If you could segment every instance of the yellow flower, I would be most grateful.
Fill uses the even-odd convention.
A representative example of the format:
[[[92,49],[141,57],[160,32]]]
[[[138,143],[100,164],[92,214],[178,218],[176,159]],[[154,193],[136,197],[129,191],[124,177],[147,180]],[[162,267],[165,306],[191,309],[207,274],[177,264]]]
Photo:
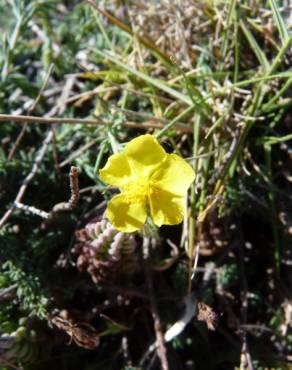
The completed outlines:
[[[185,211],[185,205],[184,198],[190,185],[193,181],[195,176],[194,172],[190,165],[183,159],[175,154],[167,154],[155,138],[149,134],[145,134],[138,137],[130,141],[125,147],[124,151],[110,156],[105,166],[100,171],[100,177],[106,183],[120,188],[121,193],[113,197],[108,205],[106,213],[109,220],[116,229],[125,232],[132,232],[142,228],[146,221],[147,214],[150,214],[154,223],[158,226],[165,224],[171,225],[180,223],[183,219]]]

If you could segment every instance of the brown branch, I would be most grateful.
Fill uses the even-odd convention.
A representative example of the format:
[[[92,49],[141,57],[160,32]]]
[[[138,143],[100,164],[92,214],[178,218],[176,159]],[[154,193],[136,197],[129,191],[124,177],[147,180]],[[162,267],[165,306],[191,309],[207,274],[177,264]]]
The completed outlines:
[[[27,115],[29,116],[33,112],[40,100],[43,94],[43,93],[47,86],[54,66],[52,63],[49,68],[45,78],[42,86],[36,98],[28,110]],[[10,161],[13,157],[16,151],[19,146],[22,139],[23,138],[27,128],[28,124],[29,123],[25,122],[14,144],[9,153],[8,157],[8,161]]]
[[[98,139],[93,139],[90,141],[80,148],[79,148],[75,151],[65,160],[59,164],[60,169],[61,168],[65,166],[69,163],[74,159],[77,157],[78,157],[84,152],[93,146],[98,142]]]
[[[52,141],[53,137],[53,129],[51,128],[48,132],[46,137],[43,142],[42,145],[37,154],[34,162],[30,172],[29,173],[25,178],[17,194],[12,206],[11,206],[0,220],[0,229],[2,228],[5,223],[11,216],[14,212],[16,208],[15,203],[21,203],[23,197],[26,191],[28,186],[31,182],[35,176],[44,157],[47,151],[50,142]]]
[[[76,206],[79,199],[79,181],[78,176],[80,171],[78,167],[76,167],[72,166],[69,174],[70,184],[71,196],[68,203],[70,207],[70,209],[74,209]]]
[[[138,96],[140,96],[148,98],[153,98],[154,96],[153,94],[147,93],[133,89],[132,89],[125,84],[119,84],[111,82],[114,86],[107,87],[103,87],[99,86],[91,90],[86,91],[72,96],[67,99],[66,102],[68,104],[73,102],[75,106],[79,106],[79,104],[93,97],[94,96],[99,94],[123,90],[129,91],[129,92]],[[164,96],[155,95],[155,99],[156,98],[160,101],[169,104],[173,102],[173,100]],[[79,74],[74,74],[75,77],[79,77],[81,78],[84,76],[84,72]],[[119,109],[123,110],[122,108]]]
[[[76,119],[68,118],[46,117],[42,117],[30,116],[18,115],[0,114],[0,122],[14,122],[23,124],[27,122],[28,123],[35,123],[51,125],[58,124],[66,123],[67,124],[80,124],[80,123],[92,125],[104,125],[105,123],[96,119]]]
[[[78,167],[76,167],[72,166],[70,170],[69,176],[70,186],[71,196],[68,202],[63,202],[56,204],[48,215],[48,219],[50,220],[54,217],[56,213],[63,211],[69,211],[73,210],[76,206],[79,199],[80,194],[79,191],[79,180],[78,176],[80,171]]]
[[[46,114],[46,117],[41,118],[42,120],[49,121],[52,126],[48,131],[47,135],[44,140],[41,147],[38,152],[36,156],[31,170],[25,178],[17,194],[12,206],[9,208],[0,220],[0,230],[5,223],[11,216],[14,212],[16,208],[16,204],[20,205],[28,186],[31,182],[35,176],[46,153],[48,149],[49,144],[53,141],[54,137],[54,131],[56,123],[54,118],[52,118],[52,112],[56,112],[54,108]],[[0,115],[0,122],[17,121],[23,124],[31,123],[32,121],[36,122],[37,117],[27,116],[22,116]],[[72,84],[66,83],[62,91],[62,96],[66,98],[69,94],[68,90],[72,87]],[[30,206],[23,205],[27,209],[28,211]],[[63,105],[58,108],[59,110],[63,109]],[[70,179],[70,187],[71,185],[71,177]],[[75,200],[72,200],[73,205]],[[77,185],[78,183],[78,177],[77,179]],[[33,210],[37,210],[36,208]],[[13,117],[13,119],[10,118]]]
[[[48,219],[49,215],[48,213],[44,211],[33,206],[29,206],[19,202],[14,202],[14,204],[15,208],[23,210],[25,212],[33,214],[45,219]]]
[[[59,124],[73,124],[96,125],[101,125],[106,126],[109,124],[101,120],[95,119],[80,119],[52,117],[42,117],[30,116],[18,115],[0,114],[0,122],[13,122],[22,124],[29,123],[34,123],[50,125]],[[155,123],[150,119],[145,122],[139,123],[128,121],[121,124],[124,126],[130,128],[145,129],[149,129],[151,128],[156,129],[160,129],[164,127],[164,124]],[[185,133],[190,133],[193,131],[191,127],[189,127],[182,125],[178,124],[173,127],[178,130]]]
[[[56,115],[56,114],[61,115],[65,112],[67,104],[67,101],[73,88],[76,81],[76,79],[74,75],[69,75],[63,87],[60,95],[58,99],[57,104],[53,106],[51,110],[49,112],[49,116],[52,117]]]
[[[22,199],[27,188],[29,184],[33,179],[36,174],[43,159],[47,151],[48,147],[48,146],[52,140],[53,136],[53,131],[54,130],[50,129],[35,159],[34,163],[30,172],[26,177],[24,180],[22,185],[15,199],[15,202],[21,202]]]
[[[79,169],[72,166],[69,174],[70,186],[71,196],[68,202],[64,202],[56,204],[52,209],[52,211],[48,213],[44,211],[33,206],[26,205],[22,203],[15,201],[14,206],[15,208],[20,209],[24,211],[38,216],[44,219],[51,220],[55,215],[57,213],[61,211],[67,211],[71,210],[75,208],[79,199],[79,183],[78,179]]]

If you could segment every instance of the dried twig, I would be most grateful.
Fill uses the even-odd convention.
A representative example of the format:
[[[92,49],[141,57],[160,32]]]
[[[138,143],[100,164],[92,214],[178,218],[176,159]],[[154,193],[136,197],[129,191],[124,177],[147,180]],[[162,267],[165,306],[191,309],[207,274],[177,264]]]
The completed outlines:
[[[38,216],[42,218],[47,219],[49,216],[50,215],[46,212],[33,206],[29,206],[19,202],[14,202],[14,206],[18,209],[20,209],[28,213],[30,213]]]
[[[53,129],[51,128],[48,132],[42,144],[42,145],[37,154],[34,162],[30,172],[29,173],[25,178],[17,194],[12,206],[11,206],[0,220],[0,229],[2,228],[5,223],[11,216],[14,212],[16,208],[15,203],[21,203],[23,197],[26,191],[28,186],[31,182],[35,176],[44,157],[47,151],[49,143],[52,141],[53,137]]]
[[[50,111],[50,116],[54,116],[56,114],[63,115],[66,109],[68,99],[76,81],[76,80],[75,76],[69,75],[62,89],[62,91],[57,103]]]
[[[106,126],[109,124],[101,120],[95,119],[80,119],[52,117],[40,117],[34,116],[14,115],[0,114],[0,122],[14,122],[22,124],[30,123],[34,123],[50,125],[61,124],[73,124],[96,125],[101,125]],[[153,128],[160,129],[164,127],[164,124],[155,123],[150,120],[140,123],[128,121],[120,124],[129,128],[146,129]],[[178,124],[173,127],[182,132],[191,133],[193,128]]]
[[[49,145],[54,140],[54,129],[57,122],[52,118],[52,114],[56,112],[56,108],[52,108],[50,112],[47,113],[45,117],[39,118],[46,122],[48,121],[52,126],[49,130],[37,154],[31,170],[24,180],[17,194],[12,206],[9,208],[0,220],[0,230],[5,223],[12,215],[17,207],[38,215],[46,216],[45,212],[34,207],[22,204],[22,199],[29,185],[35,176],[46,153]],[[70,179],[71,197],[68,203],[59,204],[54,207],[52,212],[46,218],[51,218],[51,214],[53,214],[60,210],[71,210],[76,204],[79,198],[78,177],[78,172],[75,167],[70,174]],[[33,122],[38,122],[38,117],[26,116],[0,115],[0,122],[15,121],[25,124]],[[72,79],[70,82],[66,83],[62,91],[61,95],[65,100],[69,95],[69,91],[73,85]],[[64,105],[63,103],[58,106],[58,110],[64,111]]]
[[[68,211],[74,209],[76,206],[80,195],[79,188],[79,183],[78,179],[79,169],[72,166],[70,170],[69,176],[70,184],[71,196],[68,202],[64,202],[56,204],[49,213],[37,208],[33,206],[26,205],[20,202],[16,201],[14,203],[14,208],[20,209],[24,211],[40,217],[47,220],[51,220],[55,215],[57,213],[63,211]]]
[[[132,29],[122,21],[109,12],[104,8],[99,7],[95,1],[93,0],[87,0],[85,1],[105,17],[110,22],[129,34],[132,35],[134,34]],[[135,34],[135,36],[139,42],[146,46],[146,47],[162,57],[165,62],[169,63],[169,58],[167,54],[163,52],[160,48],[158,48],[154,41],[153,41],[149,38],[145,36],[142,36],[138,34]]]
[[[40,100],[43,94],[43,93],[46,88],[48,84],[48,82],[52,73],[54,65],[52,63],[49,68],[45,78],[42,86],[36,98],[28,110],[27,115],[29,116],[33,112]],[[10,161],[13,157],[17,149],[18,148],[27,128],[28,124],[29,123],[25,122],[14,144],[9,153],[8,157],[8,161]]]
[[[84,152],[93,146],[98,142],[98,139],[93,139],[87,143],[80,148],[79,148],[75,151],[65,160],[59,164],[60,169],[61,168],[65,166],[69,163],[74,159],[77,157],[78,157]]]
[[[70,170],[69,176],[70,184],[71,196],[68,202],[65,202],[59,203],[55,205],[50,213],[50,218],[55,214],[58,212],[63,211],[67,211],[71,210],[75,208],[79,199],[79,181],[78,177],[80,169],[77,167],[72,166]]]

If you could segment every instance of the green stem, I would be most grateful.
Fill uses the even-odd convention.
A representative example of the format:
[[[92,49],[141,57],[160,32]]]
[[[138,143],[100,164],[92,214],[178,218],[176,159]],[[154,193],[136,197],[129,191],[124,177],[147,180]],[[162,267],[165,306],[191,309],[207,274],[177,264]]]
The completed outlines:
[[[2,70],[1,77],[3,81],[5,80],[9,72],[9,68],[12,60],[12,56],[18,39],[23,22],[23,17],[18,17],[17,20],[13,33],[9,42],[9,46],[5,57],[5,61]]]
[[[176,117],[172,120],[162,129],[155,135],[157,139],[164,135],[168,130],[172,128],[175,124],[181,120],[195,109],[196,107],[194,104],[186,109]]]
[[[193,184],[191,190],[191,201],[190,208],[189,223],[188,227],[189,231],[188,236],[188,250],[189,266],[188,289],[188,293],[192,292],[191,291],[191,280],[193,264],[194,259],[195,231],[196,226],[195,219],[197,195],[196,194],[195,184]],[[193,138],[194,142],[193,147],[193,155],[194,157],[193,162],[193,166],[195,173],[197,173],[198,167],[198,154],[200,134],[200,129],[201,117],[198,113],[195,117],[194,126],[194,131]]]
[[[99,152],[97,156],[94,168],[94,175],[97,175],[99,170],[101,161],[104,154],[108,146],[108,140],[106,139],[101,143]]]
[[[109,38],[107,33],[101,21],[98,13],[97,10],[93,9],[93,14],[99,28],[109,48],[114,52],[115,50],[113,45]]]
[[[221,53],[221,64],[219,68],[219,71],[222,71],[224,69],[225,63],[225,59],[228,48],[228,37],[232,23],[233,17],[235,13],[235,10],[236,0],[231,0],[229,4],[229,6],[226,24],[226,28],[224,34],[221,50],[220,55]]]
[[[272,65],[271,66],[269,72],[268,70],[268,75],[270,75],[277,69],[281,62],[285,54],[290,47],[292,43],[292,33],[284,45],[282,46],[274,60]]]
[[[266,103],[262,106],[263,111],[268,111],[271,106],[281,97],[282,97],[285,92],[289,89],[292,84],[292,78],[289,78],[278,92]]]

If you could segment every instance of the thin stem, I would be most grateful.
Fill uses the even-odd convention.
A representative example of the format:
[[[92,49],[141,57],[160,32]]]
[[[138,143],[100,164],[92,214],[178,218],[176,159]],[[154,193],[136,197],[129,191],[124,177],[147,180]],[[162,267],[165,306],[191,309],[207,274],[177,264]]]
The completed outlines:
[[[196,203],[197,199],[196,188],[195,184],[193,184],[191,191],[190,217],[189,218],[189,227],[188,250],[189,266],[188,293],[192,292],[191,291],[191,285],[192,275],[193,263],[195,256],[194,257],[195,234],[196,225],[195,222]],[[193,162],[193,166],[195,173],[197,173],[198,167],[198,163],[199,159],[197,159],[198,151],[199,148],[200,130],[201,117],[198,113],[195,117],[194,126],[194,136],[193,155],[194,157]]]
[[[175,126],[176,123],[181,120],[195,109],[196,106],[194,105],[192,105],[185,110],[172,120],[163,128],[155,135],[157,137],[155,138],[160,138],[162,136],[170,129],[174,126]]]
[[[28,123],[34,123],[51,125],[58,124],[74,124],[95,125],[106,126],[109,124],[101,120],[95,119],[80,119],[52,117],[42,117],[30,116],[18,115],[0,114],[0,122],[14,122],[23,124]],[[129,128],[146,129],[152,128],[155,129],[165,128],[166,126],[162,125],[164,124],[149,122],[150,121],[139,123],[128,121],[121,123],[121,125]],[[174,124],[171,120],[171,126],[175,126],[176,129],[182,132],[188,133],[192,133],[192,128],[177,124],[176,126],[175,124],[178,120],[177,118]]]

